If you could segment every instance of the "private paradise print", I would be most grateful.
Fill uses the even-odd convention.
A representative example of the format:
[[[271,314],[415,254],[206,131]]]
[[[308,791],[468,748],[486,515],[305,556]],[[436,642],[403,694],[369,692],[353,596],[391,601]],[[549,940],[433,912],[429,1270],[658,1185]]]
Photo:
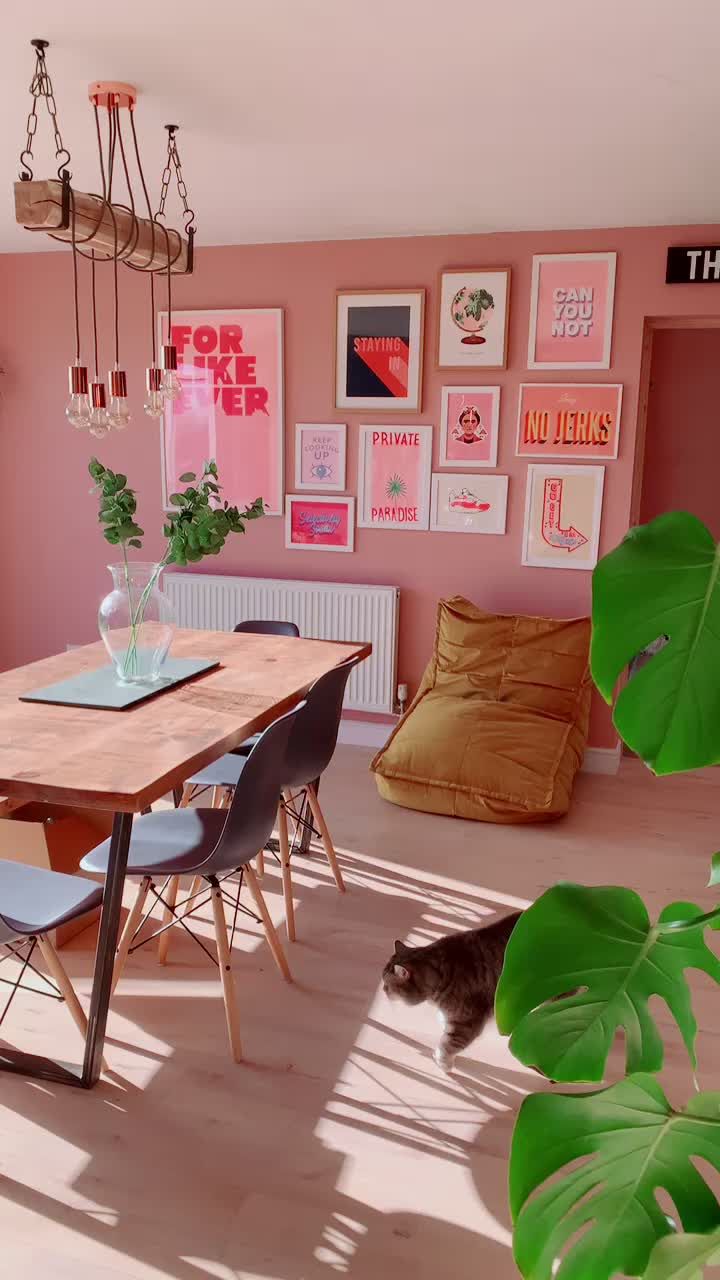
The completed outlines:
[[[618,453],[622,389],[621,384],[554,384],[521,384],[519,396],[517,442],[517,455],[539,458],[617,459]]]
[[[360,426],[358,477],[359,489],[358,527],[419,530],[428,528],[431,455],[432,447],[432,427],[424,425],[404,428]]]
[[[247,503],[262,496],[267,514],[281,514],[283,482],[283,314],[280,308],[263,309],[173,312],[171,338],[177,349],[181,394],[177,400],[166,403],[163,426],[163,493],[165,504],[183,472],[200,470],[205,457],[214,457],[223,476],[224,494],[232,503]],[[166,341],[167,315],[160,316],[161,340]]]
[[[342,552],[352,552],[354,548],[354,497],[330,497],[287,494],[286,499],[286,511],[285,544],[287,549],[300,550],[318,550]]]

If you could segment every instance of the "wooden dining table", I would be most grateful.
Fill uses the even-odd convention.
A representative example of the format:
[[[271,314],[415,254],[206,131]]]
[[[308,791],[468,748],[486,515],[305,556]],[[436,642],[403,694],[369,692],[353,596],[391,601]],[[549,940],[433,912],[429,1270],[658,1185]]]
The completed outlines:
[[[114,815],[104,897],[99,926],[84,1057],[82,1064],[61,1064],[52,1059],[0,1046],[0,1070],[91,1088],[100,1075],[133,817],[183,784],[185,780],[296,705],[318,678],[349,658],[360,662],[371,654],[370,644],[185,629],[174,633],[172,657],[219,659],[219,667],[123,711],[19,701],[21,695],[107,664],[105,648],[98,642],[0,674],[0,794],[10,801],[42,802],[110,811]]]

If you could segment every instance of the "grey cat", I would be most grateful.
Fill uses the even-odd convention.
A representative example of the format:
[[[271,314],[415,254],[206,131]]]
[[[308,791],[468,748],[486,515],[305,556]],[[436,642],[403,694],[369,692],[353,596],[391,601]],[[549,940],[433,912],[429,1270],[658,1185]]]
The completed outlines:
[[[395,951],[383,971],[383,985],[387,997],[401,999],[413,1006],[428,1000],[438,1008],[443,1022],[443,1035],[434,1053],[435,1062],[446,1071],[452,1071],[456,1056],[476,1039],[493,1012],[496,989],[502,970],[507,942],[521,913],[516,912],[484,927],[450,935],[424,947],[410,947],[399,941],[395,941]]]

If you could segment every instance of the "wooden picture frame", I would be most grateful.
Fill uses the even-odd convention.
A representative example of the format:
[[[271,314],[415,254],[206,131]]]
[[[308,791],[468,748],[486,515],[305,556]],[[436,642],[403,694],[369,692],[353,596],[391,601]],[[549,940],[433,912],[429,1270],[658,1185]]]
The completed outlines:
[[[541,463],[544,459],[561,459],[592,462],[615,461],[618,456],[621,421],[623,384],[614,383],[523,383],[519,386],[516,438],[516,456],[531,458]],[[607,439],[607,449],[600,441],[604,435]],[[572,433],[576,438],[574,443],[568,438]]]
[[[511,282],[511,267],[448,267],[439,272],[436,335],[437,369],[468,373],[503,370],[507,367]],[[495,307],[476,310],[478,314],[472,315],[473,295],[477,292],[488,295],[499,303],[500,313],[495,317]],[[461,310],[467,314],[467,328],[463,328],[462,323],[452,319],[452,309],[459,301],[463,303]],[[483,331],[491,326],[490,334],[487,338]],[[492,318],[485,315],[487,310],[493,310]],[[458,298],[462,289],[465,298]]]
[[[425,288],[414,289],[336,290],[335,310],[335,407],[340,410],[377,412],[384,415],[389,412],[421,412],[422,400]]]

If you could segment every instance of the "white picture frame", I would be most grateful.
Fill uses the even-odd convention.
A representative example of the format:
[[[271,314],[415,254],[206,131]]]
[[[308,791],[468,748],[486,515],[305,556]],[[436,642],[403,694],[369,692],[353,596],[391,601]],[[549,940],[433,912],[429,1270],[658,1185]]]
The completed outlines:
[[[518,403],[516,427],[516,456],[532,458],[541,463],[546,458],[594,462],[615,461],[618,457],[622,410],[623,384],[615,383],[586,383],[545,382],[541,383],[521,383],[518,390]],[[526,443],[523,439],[523,414],[526,392],[534,392],[550,401],[555,400],[553,408],[556,412],[560,402],[560,393],[568,405],[589,396],[596,392],[602,397],[607,396],[606,409],[611,397],[614,400],[613,408],[615,417],[611,448],[604,452],[597,446],[590,444],[575,444],[562,447],[550,445],[546,447]]]
[[[307,423],[297,423],[295,429],[295,489],[301,491],[343,492],[346,487],[346,424],[335,423],[329,424]],[[312,435],[319,437],[318,448],[322,451],[322,437],[328,437],[335,442],[334,469],[338,479],[334,482],[326,480],[318,473],[321,467],[327,466],[327,461],[320,457],[319,462],[312,467],[312,474],[308,475],[307,470],[303,468],[304,450],[312,446]]]
[[[378,412],[421,412],[424,327],[425,288],[400,290],[338,290],[336,296],[335,357],[335,408],[341,410],[363,410]],[[378,394],[348,392],[348,386],[365,380],[376,383]],[[358,343],[369,343],[366,355],[357,347]],[[407,394],[399,393],[404,385]],[[398,371],[393,371],[394,361]]]
[[[527,369],[532,370],[558,370],[563,369],[582,370],[606,370],[610,368],[611,360],[617,254],[613,251],[601,252],[548,254],[533,255]],[[549,358],[539,359],[537,354],[538,332],[538,315],[543,266],[549,264],[565,264],[571,279],[583,263],[588,264],[588,279],[594,278],[594,269],[604,264],[607,269],[607,289],[604,308],[604,324],[597,359],[569,359],[567,352],[565,358],[555,359]],[[587,324],[587,318],[582,315],[574,316],[563,324]],[[573,333],[566,336],[579,344],[578,351],[582,345],[583,333]],[[554,290],[550,306],[571,305],[561,298],[555,303]],[[550,341],[563,340],[564,335],[552,335]],[[579,306],[587,305],[586,301],[581,300]]]
[[[442,468],[465,469],[494,469],[497,465],[501,387],[475,385],[469,386],[442,386],[441,391],[441,410],[438,466]],[[487,447],[485,440],[480,442],[480,447],[472,454],[475,447],[472,442],[468,442],[466,449],[452,439],[464,415],[474,408],[480,421],[480,429],[488,432]],[[461,396],[459,410],[457,400]]]
[[[359,429],[358,456],[358,501],[357,528],[392,529],[409,532],[427,530],[429,526],[433,426],[429,425],[363,425]],[[385,433],[395,436],[418,436],[417,445],[413,441],[408,447],[417,452],[418,466],[417,482],[408,502],[396,501],[395,497],[387,497],[373,506],[374,479],[370,474],[375,454],[385,447],[402,451],[403,446],[390,441],[388,446],[376,443],[372,437]],[[373,509],[384,512],[382,518],[373,518]],[[402,483],[402,473],[393,473],[398,479]],[[391,515],[394,506],[397,518]]]
[[[354,552],[355,510],[355,497],[324,493],[310,494],[304,492],[300,494],[285,494],[285,549],[295,551],[350,553]],[[319,509],[317,515],[319,523],[327,519],[327,508],[334,508],[346,510],[346,537],[341,543],[325,542],[301,542],[297,540],[293,518],[296,505],[309,510],[315,503]]]
[[[601,465],[581,465],[561,462],[554,464],[529,464],[527,475],[522,548],[522,564],[530,567],[591,571],[597,564],[602,512],[605,467]],[[557,545],[553,545],[554,529],[557,537]],[[555,486],[554,491],[546,487],[553,482]]]
[[[486,475],[439,472],[432,474],[430,526],[430,531],[469,534],[505,535],[506,530],[508,489],[509,479],[508,475]],[[490,511],[481,511],[477,504],[490,503]],[[468,500],[463,503],[463,495]]]

